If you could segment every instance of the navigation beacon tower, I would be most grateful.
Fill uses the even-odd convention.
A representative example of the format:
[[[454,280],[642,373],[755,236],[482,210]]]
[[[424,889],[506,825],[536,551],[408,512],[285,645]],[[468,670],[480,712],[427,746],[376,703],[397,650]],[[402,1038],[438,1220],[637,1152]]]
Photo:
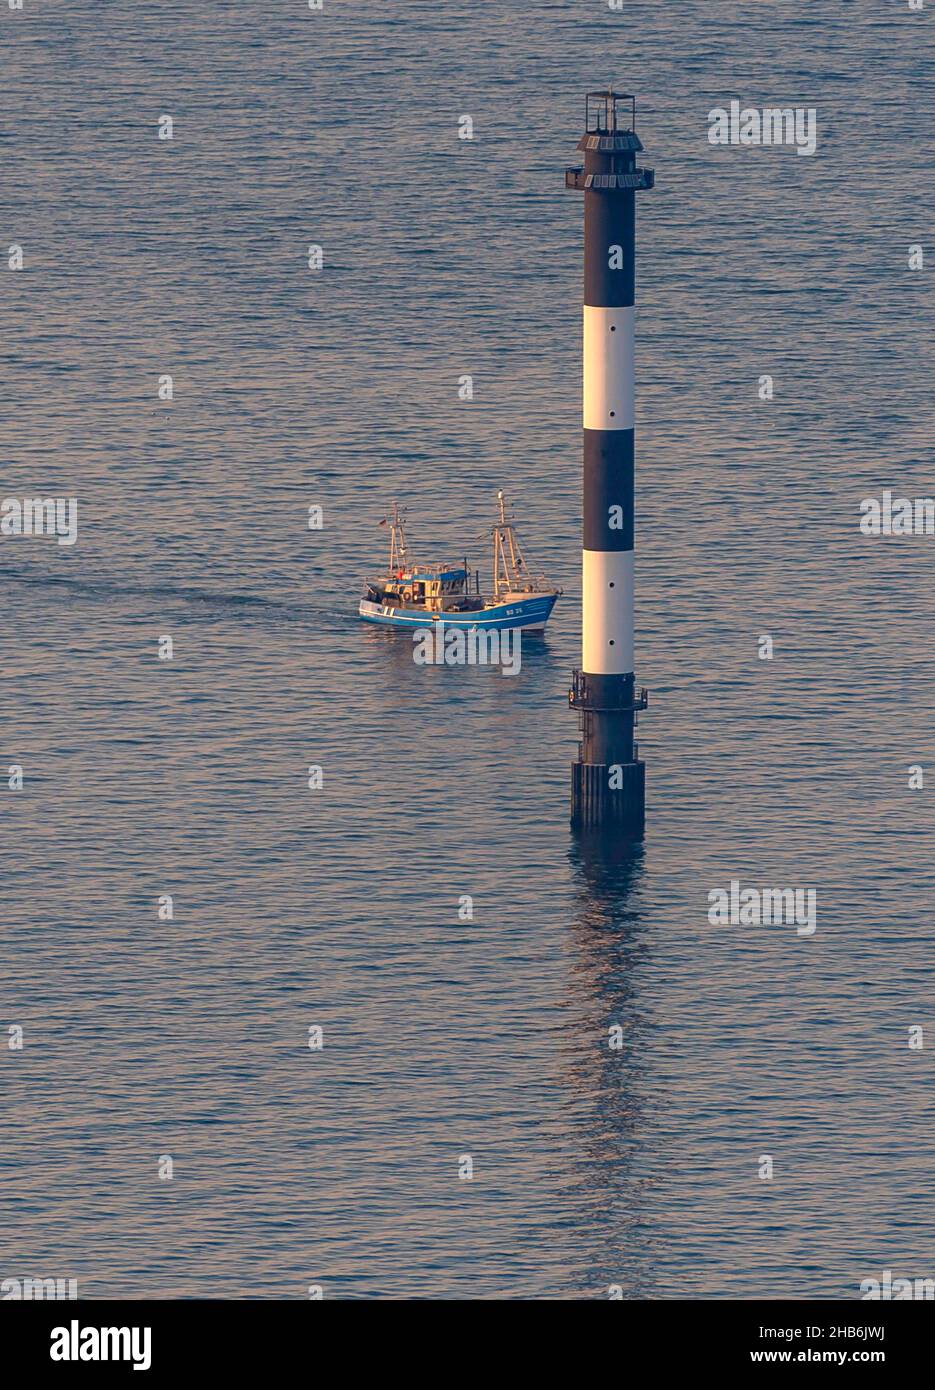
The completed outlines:
[[[647,708],[647,691],[635,687],[633,645],[635,192],[654,187],[654,171],[636,167],[636,155],[644,148],[635,131],[635,97],[607,91],[587,93],[585,133],[576,147],[584,153],[584,168],[566,169],[565,186],[584,191],[583,433],[582,667],[574,672],[568,703],[579,712],[580,752],[572,767],[572,824],[579,828],[611,827],[628,839],[642,839],[645,815],[645,764],[639,760],[634,734],[637,711]]]

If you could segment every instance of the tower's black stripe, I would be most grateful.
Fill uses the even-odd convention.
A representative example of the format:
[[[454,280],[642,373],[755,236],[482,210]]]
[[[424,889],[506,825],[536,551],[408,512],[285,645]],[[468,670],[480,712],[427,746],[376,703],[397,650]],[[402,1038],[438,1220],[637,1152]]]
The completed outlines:
[[[585,549],[601,551],[625,551],[634,549],[634,433],[633,429],[614,431],[584,429],[583,470],[583,545]],[[619,506],[624,511],[620,530],[610,528],[610,510],[611,506]]]
[[[634,305],[635,277],[635,196],[632,190],[618,191],[585,191],[585,249],[584,304],[596,307],[618,307]],[[622,247],[622,266],[618,269],[610,269],[610,249],[613,245]]]

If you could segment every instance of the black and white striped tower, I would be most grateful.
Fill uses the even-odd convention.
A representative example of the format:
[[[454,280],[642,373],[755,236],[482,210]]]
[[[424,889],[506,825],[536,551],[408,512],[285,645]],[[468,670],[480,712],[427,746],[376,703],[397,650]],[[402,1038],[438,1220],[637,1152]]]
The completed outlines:
[[[635,193],[654,186],[653,170],[636,168],[636,157],[643,147],[635,132],[635,98],[603,90],[586,96],[586,130],[577,147],[584,152],[585,167],[566,170],[566,186],[585,191],[585,228],[583,358],[583,480],[582,667],[575,671],[568,700],[579,713],[581,739],[578,758],[572,768],[572,823],[579,828],[610,827],[631,839],[643,838],[646,770],[634,741],[636,712],[646,707],[646,691],[636,691],[633,654]]]

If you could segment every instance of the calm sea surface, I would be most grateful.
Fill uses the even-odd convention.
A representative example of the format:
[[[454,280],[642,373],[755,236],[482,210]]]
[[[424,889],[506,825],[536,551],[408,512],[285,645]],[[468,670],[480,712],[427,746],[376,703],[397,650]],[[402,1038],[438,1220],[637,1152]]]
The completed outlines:
[[[603,1297],[614,1282],[630,1297],[855,1297],[866,1275],[935,1276],[933,1001],[933,539],[868,539],[856,529],[862,496],[931,494],[930,274],[908,270],[908,248],[930,228],[932,90],[922,85],[930,20],[898,5],[631,3],[618,15],[601,3],[280,4],[28,3],[4,18],[0,193],[3,496],[78,496],[79,543],[0,537],[3,607],[0,1024],[24,1028],[23,1050],[0,1049],[0,1277],[77,1277],[81,1296],[302,1298],[314,1282],[330,1297]],[[577,730],[565,697],[579,642],[581,198],[562,187],[582,127],[584,90],[611,83],[639,94],[638,126],[658,187],[639,196],[637,675],[652,691],[639,739],[648,768],[647,842],[629,863],[571,840],[566,805]],[[521,674],[416,667],[408,640],[358,623],[361,578],[385,556],[380,520],[394,496],[409,505],[416,548],[468,554],[486,570],[496,488],[512,493],[531,558],[565,588],[547,638],[525,643]],[[743,104],[815,106],[819,151],[711,148],[706,113],[736,96]],[[730,882],[817,890],[818,928],[709,926],[707,894]],[[11,244],[23,246],[25,270],[5,269]],[[456,138],[460,115],[473,116],[474,142]],[[173,636],[174,660],[156,660],[160,635]],[[174,896],[174,920],[158,920],[159,895]]]

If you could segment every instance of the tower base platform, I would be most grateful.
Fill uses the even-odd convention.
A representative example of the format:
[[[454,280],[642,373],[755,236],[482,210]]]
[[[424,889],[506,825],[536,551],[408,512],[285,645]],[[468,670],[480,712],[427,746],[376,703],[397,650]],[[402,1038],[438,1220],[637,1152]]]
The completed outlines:
[[[638,761],[614,765],[614,770],[609,765],[580,762],[572,764],[571,800],[571,820],[573,827],[614,829],[633,840],[642,840],[645,828],[645,762]]]

